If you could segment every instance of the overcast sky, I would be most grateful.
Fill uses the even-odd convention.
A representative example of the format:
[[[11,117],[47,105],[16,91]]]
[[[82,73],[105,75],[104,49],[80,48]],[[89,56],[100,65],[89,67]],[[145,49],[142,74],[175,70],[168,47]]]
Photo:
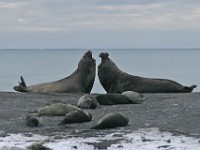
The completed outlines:
[[[68,48],[90,48],[95,49],[110,48],[108,49],[123,48],[200,48],[200,0],[0,0],[0,48]]]

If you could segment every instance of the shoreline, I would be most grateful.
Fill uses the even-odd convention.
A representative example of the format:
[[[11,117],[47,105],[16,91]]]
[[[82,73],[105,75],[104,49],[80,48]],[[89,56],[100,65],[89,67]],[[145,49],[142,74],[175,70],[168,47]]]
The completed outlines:
[[[37,134],[45,136],[58,136],[58,137],[62,135],[70,137],[80,137],[85,138],[92,137],[96,137],[99,135],[105,135],[119,132],[130,133],[140,129],[153,128],[158,128],[162,132],[170,132],[176,135],[183,135],[198,138],[200,138],[200,92],[193,93],[189,93],[165,94],[143,94],[146,98],[145,102],[141,104],[137,104],[115,105],[110,106],[98,105],[96,109],[85,110],[92,114],[93,118],[91,122],[89,122],[78,124],[79,123],[62,126],[57,125],[64,117],[46,116],[42,116],[43,122],[41,127],[33,128],[26,126],[25,117],[31,112],[35,111],[39,108],[52,103],[68,103],[76,105],[79,99],[83,94],[72,93],[66,94],[39,94],[27,93],[5,92],[0,92],[0,129],[4,132],[0,132],[0,137],[4,137],[11,133],[18,134],[18,133],[25,134],[30,133]],[[128,117],[129,118],[129,122],[128,126],[123,127],[114,129],[98,130],[92,130],[88,128],[92,127],[103,115],[110,113],[111,112],[116,112]],[[112,140],[109,142],[104,141],[100,146],[104,145],[110,145],[119,141]]]

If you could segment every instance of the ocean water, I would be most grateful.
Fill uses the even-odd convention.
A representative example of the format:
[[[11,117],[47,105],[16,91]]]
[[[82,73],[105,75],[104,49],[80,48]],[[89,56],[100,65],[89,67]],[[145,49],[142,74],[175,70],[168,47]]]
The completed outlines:
[[[104,52],[108,52],[110,56],[109,56],[117,65],[120,69],[130,74],[144,77],[155,78],[159,78],[170,79],[178,82],[184,85],[189,85],[195,84],[198,86],[193,92],[200,92],[200,49],[166,49],[158,49],[154,50],[148,49],[141,49],[137,50],[135,49],[133,50],[91,50],[98,66],[100,62],[99,53]],[[48,82],[53,81],[69,76],[77,67],[79,61],[83,55],[87,50],[51,49],[50,50],[46,49],[35,49],[23,50],[19,49],[5,50],[1,49],[0,52],[0,91],[13,92],[13,86],[17,85],[20,77],[22,75],[26,81],[27,85],[35,84],[43,82]],[[99,82],[98,76],[96,76],[95,82],[91,93],[106,93],[102,87]]]

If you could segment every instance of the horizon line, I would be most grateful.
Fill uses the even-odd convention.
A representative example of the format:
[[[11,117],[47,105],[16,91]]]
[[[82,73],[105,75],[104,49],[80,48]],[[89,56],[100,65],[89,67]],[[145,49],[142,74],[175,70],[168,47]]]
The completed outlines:
[[[0,48],[0,50],[199,50],[200,48]]]

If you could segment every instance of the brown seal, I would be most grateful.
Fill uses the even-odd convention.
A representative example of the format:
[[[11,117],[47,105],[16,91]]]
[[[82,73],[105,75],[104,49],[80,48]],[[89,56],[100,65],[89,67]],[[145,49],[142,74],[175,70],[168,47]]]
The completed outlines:
[[[90,93],[92,89],[94,83],[96,72],[96,63],[95,59],[92,58],[92,53],[93,52],[89,51],[85,53],[79,62],[78,67],[71,75],[63,79],[56,81],[52,82],[44,83],[33,85],[27,87],[23,77],[21,77],[21,81],[18,86],[16,86],[15,85],[14,90],[21,92],[43,93]]]
[[[96,97],[97,102],[101,105],[112,105],[127,104],[140,104],[138,101],[134,100],[134,101],[129,99],[127,96],[119,94],[101,94],[97,96]]]
[[[99,66],[98,67],[98,76],[101,84],[108,94],[109,93],[121,93],[125,91],[132,91],[140,93],[190,93],[196,86],[197,85],[193,85],[189,87],[188,86],[184,86],[174,81],[165,79],[159,79],[145,78],[131,75],[120,70],[114,62],[108,57],[110,55],[107,53],[100,53],[99,57],[101,57],[101,62]]]
[[[64,118],[58,125],[63,125],[67,124],[80,123],[87,122],[91,121],[92,117],[91,113],[85,111],[79,110],[81,111],[74,111],[70,113],[66,114],[66,116]]]
[[[110,113],[104,116],[98,121],[96,125],[91,128],[92,129],[104,129],[113,128],[126,126],[128,125],[129,119],[128,118],[123,116],[123,115],[116,113]]]
[[[37,115],[29,114],[26,118],[26,122],[27,126],[32,127],[36,127],[40,126],[42,121],[41,117],[40,117]]]
[[[37,112],[40,116],[44,115],[55,116],[65,116],[65,115],[74,111],[81,111],[81,109],[77,108],[77,107],[67,103],[66,104],[62,103],[54,103],[49,105],[48,105],[44,107],[39,108],[37,111]]]
[[[89,94],[85,94],[87,95],[83,95],[82,98],[81,96],[78,102],[77,107],[83,109],[95,109],[97,106],[97,101],[95,97]]]

